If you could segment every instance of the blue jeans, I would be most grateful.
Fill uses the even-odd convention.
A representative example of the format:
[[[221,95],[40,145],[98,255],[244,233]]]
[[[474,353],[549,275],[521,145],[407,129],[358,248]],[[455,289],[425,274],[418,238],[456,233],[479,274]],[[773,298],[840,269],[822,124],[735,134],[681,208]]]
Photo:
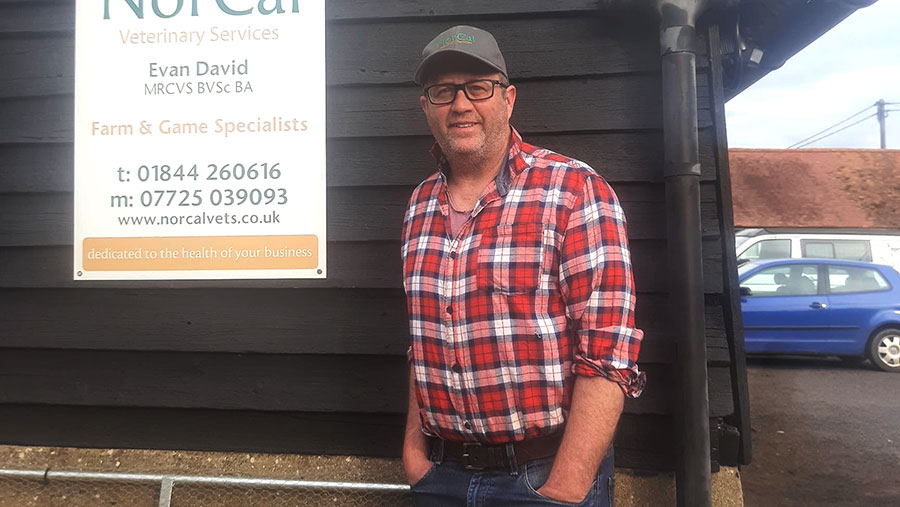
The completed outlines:
[[[612,507],[614,491],[614,453],[611,446],[597,473],[593,484],[586,498],[581,503],[571,503],[554,500],[541,495],[536,491],[547,481],[553,462],[553,457],[536,460],[519,467],[515,473],[505,470],[466,470],[460,462],[453,460],[443,460],[439,448],[432,451],[431,459],[434,463],[432,467],[418,482],[410,487],[415,505],[424,507],[551,506],[579,506]]]

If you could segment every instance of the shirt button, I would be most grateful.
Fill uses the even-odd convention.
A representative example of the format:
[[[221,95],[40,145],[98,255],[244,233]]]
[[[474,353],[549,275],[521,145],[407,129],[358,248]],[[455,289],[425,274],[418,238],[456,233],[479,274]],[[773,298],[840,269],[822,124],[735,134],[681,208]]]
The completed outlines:
[[[462,372],[462,369],[459,363],[454,363],[451,368],[453,372],[454,372],[458,374]]]
[[[471,430],[471,426],[469,422],[467,421],[465,421],[464,424],[465,429],[470,430]]]
[[[450,258],[452,259],[456,259],[457,254],[455,253],[457,252],[451,252],[450,254]]]
[[[446,310],[447,314],[448,314],[452,315],[453,311],[453,310],[452,306],[447,306]]]

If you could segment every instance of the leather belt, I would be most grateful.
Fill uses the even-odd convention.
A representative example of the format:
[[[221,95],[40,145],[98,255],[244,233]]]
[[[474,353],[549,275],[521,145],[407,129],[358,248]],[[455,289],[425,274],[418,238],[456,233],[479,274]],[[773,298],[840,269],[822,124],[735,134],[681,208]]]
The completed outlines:
[[[467,470],[502,469],[516,468],[534,460],[554,456],[557,452],[562,439],[563,432],[559,431],[550,435],[529,439],[508,444],[484,444],[476,442],[456,442],[431,439],[432,446],[443,445],[443,457],[460,461]]]

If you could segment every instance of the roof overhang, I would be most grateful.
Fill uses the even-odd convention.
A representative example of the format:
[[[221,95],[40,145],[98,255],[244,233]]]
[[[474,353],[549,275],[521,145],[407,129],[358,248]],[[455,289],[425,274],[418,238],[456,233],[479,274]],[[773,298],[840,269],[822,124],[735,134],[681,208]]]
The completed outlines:
[[[741,0],[737,2],[727,2],[728,7],[711,11],[708,16],[712,21],[720,24],[722,37],[723,63],[726,68],[726,102],[772,71],[781,67],[789,59],[857,10],[873,4],[877,0]]]

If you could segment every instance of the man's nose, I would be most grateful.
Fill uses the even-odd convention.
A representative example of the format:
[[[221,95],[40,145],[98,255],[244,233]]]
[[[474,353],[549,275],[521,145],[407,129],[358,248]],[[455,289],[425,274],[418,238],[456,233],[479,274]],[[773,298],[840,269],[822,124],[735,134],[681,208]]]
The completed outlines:
[[[451,109],[456,110],[467,110],[473,107],[471,102],[466,95],[463,89],[459,88],[456,92],[453,102],[451,104]]]

